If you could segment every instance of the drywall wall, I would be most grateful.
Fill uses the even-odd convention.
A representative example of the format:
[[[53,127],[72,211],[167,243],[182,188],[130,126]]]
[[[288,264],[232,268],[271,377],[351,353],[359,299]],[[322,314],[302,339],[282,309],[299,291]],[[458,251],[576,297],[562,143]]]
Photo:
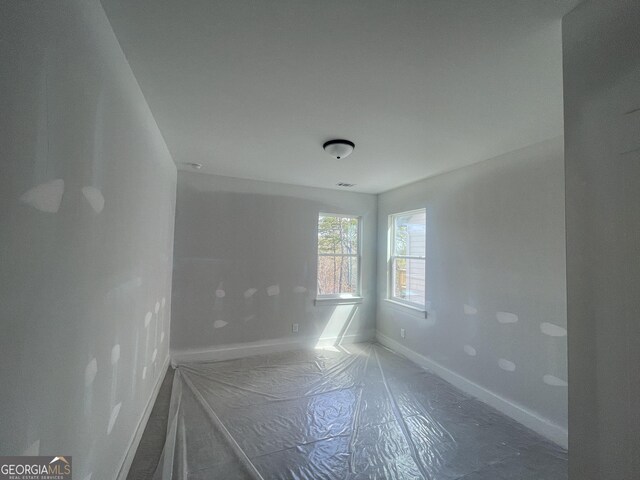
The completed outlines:
[[[555,138],[518,151],[384,193],[379,196],[378,235],[378,329],[381,340],[420,363],[431,367],[451,381],[560,443],[566,443],[567,395],[564,198],[562,138]],[[387,301],[387,237],[388,215],[419,208],[427,208],[426,286],[427,316]],[[400,328],[406,329],[406,339],[400,337]]]
[[[98,480],[115,478],[168,359],[169,323],[176,168],[98,0],[35,1],[5,0],[0,5],[0,240],[0,358],[0,455],[72,455],[73,478]]]
[[[563,19],[563,28],[566,152],[567,267],[569,346],[569,409],[570,479],[640,479],[640,377],[637,372],[640,365],[640,158],[640,3],[632,0],[622,0],[615,2],[589,1],[582,4]]]
[[[372,195],[302,187],[179,171],[177,200],[173,290],[172,359],[196,359],[199,352],[206,358],[220,358],[222,350],[230,357],[303,342],[315,345],[320,338],[332,340],[342,336],[344,341],[361,340],[373,337],[375,330],[375,297],[376,197]],[[317,225],[319,212],[350,214],[362,217],[362,303],[353,305],[316,305]],[[293,323],[300,324],[298,333],[291,332]]]

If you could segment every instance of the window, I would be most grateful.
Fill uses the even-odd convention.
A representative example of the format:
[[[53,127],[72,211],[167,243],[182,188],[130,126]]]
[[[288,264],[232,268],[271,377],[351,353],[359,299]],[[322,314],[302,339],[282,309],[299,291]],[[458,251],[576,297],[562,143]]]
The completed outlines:
[[[395,214],[389,217],[390,230],[389,287],[389,299],[420,308],[424,308],[426,293],[425,284],[426,262],[426,209],[412,211]]]
[[[358,296],[360,288],[360,221],[358,217],[333,214],[326,214],[320,213],[318,221],[318,296]]]

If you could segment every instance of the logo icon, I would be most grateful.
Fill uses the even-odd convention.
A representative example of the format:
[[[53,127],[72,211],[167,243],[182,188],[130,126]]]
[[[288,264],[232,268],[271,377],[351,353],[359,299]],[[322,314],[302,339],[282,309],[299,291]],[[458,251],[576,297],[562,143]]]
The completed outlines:
[[[72,456],[9,456],[7,457],[0,457],[0,480],[72,480]]]

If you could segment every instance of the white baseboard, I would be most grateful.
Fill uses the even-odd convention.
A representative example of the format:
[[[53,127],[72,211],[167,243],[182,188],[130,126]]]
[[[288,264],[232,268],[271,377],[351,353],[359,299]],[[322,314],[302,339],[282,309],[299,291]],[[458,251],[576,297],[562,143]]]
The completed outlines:
[[[374,339],[376,332],[368,331],[358,334],[346,335],[340,338],[336,337],[325,337],[321,338],[311,337],[283,338],[251,342],[232,344],[201,349],[171,350],[171,362],[174,367],[181,364],[196,362],[219,361],[240,358],[250,356],[281,352],[300,349],[313,348],[319,346],[329,346],[339,344],[350,344],[370,341]]]
[[[522,406],[507,399],[475,383],[430,359],[412,350],[393,339],[377,331],[376,337],[378,342],[422,367],[431,371],[460,390],[478,399],[562,447],[567,448],[568,442],[568,431],[562,427],[544,418]]]
[[[156,400],[170,363],[170,357],[167,356],[161,368],[161,370],[154,388],[136,428],[123,458],[120,464],[120,468],[115,478],[117,480],[125,480],[128,474],[144,431]]]

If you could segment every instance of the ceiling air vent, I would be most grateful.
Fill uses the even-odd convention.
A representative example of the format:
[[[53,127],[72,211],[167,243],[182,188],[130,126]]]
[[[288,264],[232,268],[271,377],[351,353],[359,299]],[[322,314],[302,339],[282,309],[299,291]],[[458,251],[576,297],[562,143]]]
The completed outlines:
[[[338,186],[348,188],[355,186],[355,184],[342,182],[340,182],[336,184]]]
[[[200,170],[203,166],[203,165],[199,163],[187,162],[183,162],[183,165],[190,167],[195,170]]]

